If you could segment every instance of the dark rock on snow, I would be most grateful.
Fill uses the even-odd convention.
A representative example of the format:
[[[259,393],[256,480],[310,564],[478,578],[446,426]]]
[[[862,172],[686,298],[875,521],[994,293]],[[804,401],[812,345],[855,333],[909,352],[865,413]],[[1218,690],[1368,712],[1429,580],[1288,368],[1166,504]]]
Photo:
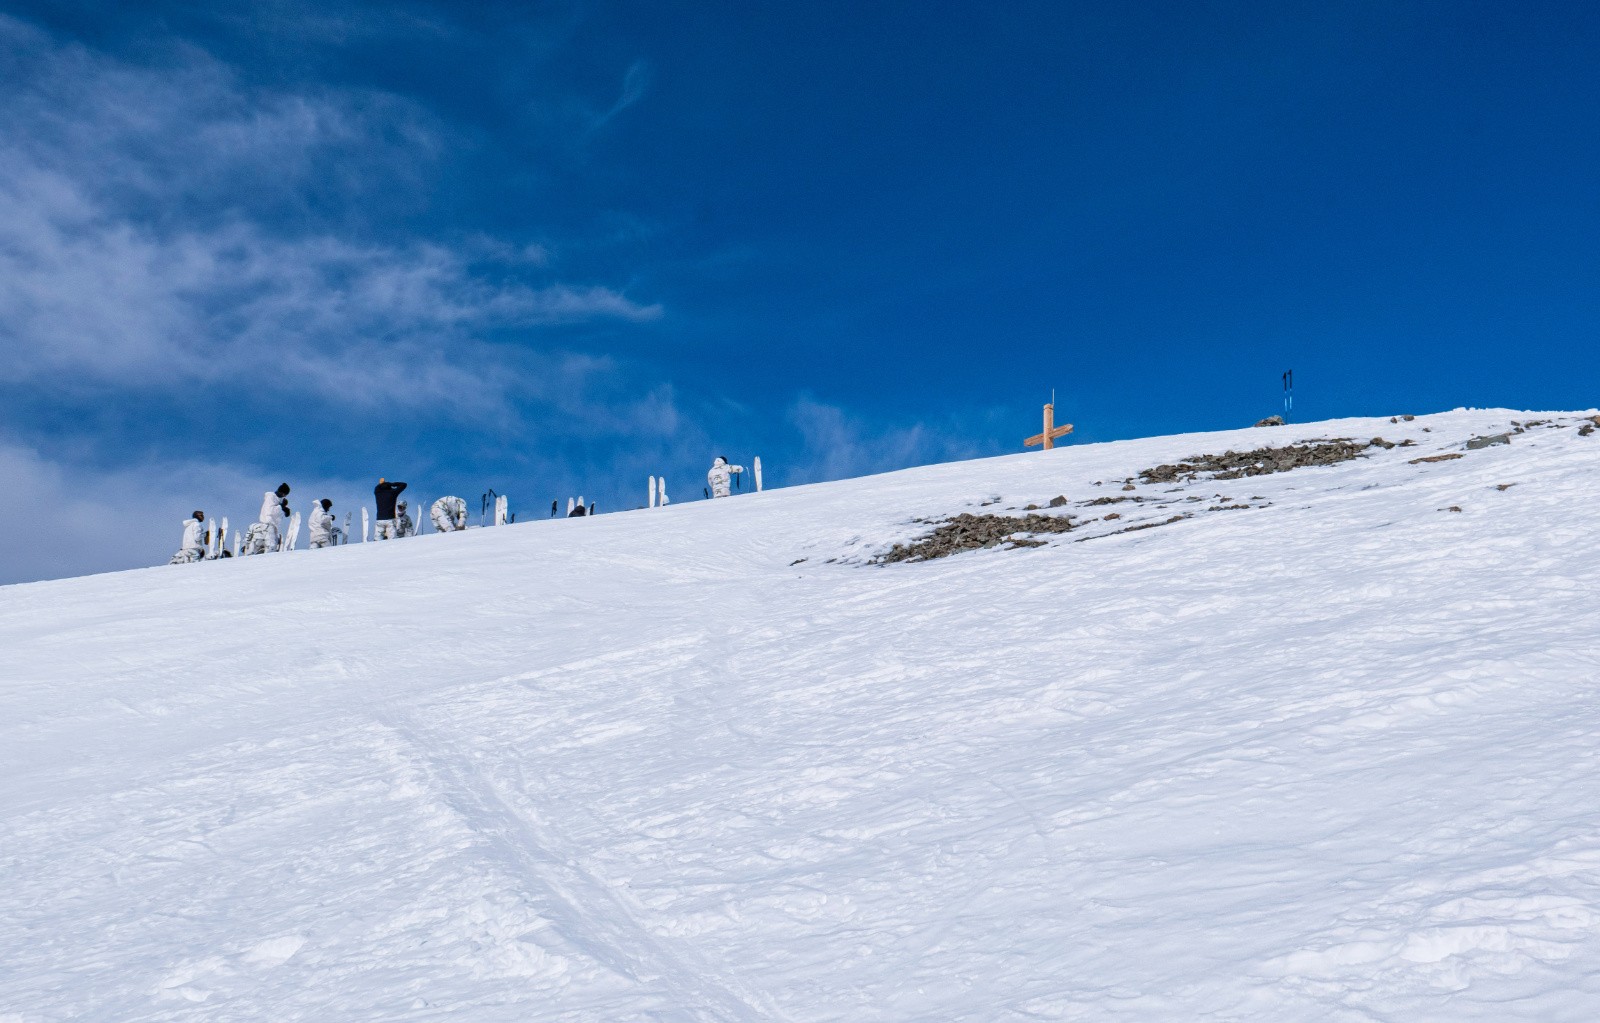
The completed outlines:
[[[1333,439],[1286,446],[1277,448],[1265,447],[1246,452],[1228,451],[1220,455],[1198,455],[1176,464],[1161,465],[1141,472],[1140,478],[1144,484],[1192,480],[1202,473],[1211,473],[1215,479],[1233,479],[1291,470],[1299,467],[1335,464],[1358,457],[1369,445],[1347,439]]]
[[[905,544],[897,544],[875,560],[883,564],[907,561],[924,561],[948,556],[962,551],[989,548],[1009,543],[1012,548],[1042,546],[1046,541],[1024,538],[1028,534],[1066,533],[1075,527],[1068,516],[1031,515],[1023,516],[977,515],[963,513],[939,524],[929,535]]]

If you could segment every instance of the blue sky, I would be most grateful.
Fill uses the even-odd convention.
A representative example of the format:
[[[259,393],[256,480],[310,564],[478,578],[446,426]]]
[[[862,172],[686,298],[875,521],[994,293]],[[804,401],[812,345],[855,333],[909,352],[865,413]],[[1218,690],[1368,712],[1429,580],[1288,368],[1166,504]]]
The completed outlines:
[[[148,564],[170,555],[191,507],[245,521],[277,481],[353,509],[380,475],[410,480],[420,497],[505,491],[525,517],[579,492],[612,509],[640,503],[647,474],[666,474],[679,501],[697,496],[711,456],[762,457],[778,486],[1018,449],[1052,388],[1079,441],[1236,426],[1278,410],[1280,372],[1295,369],[1300,419],[1490,405],[1583,409],[1595,404],[1600,267],[1600,10],[1586,4],[697,3],[693,4],[67,3],[7,5],[0,35],[0,479],[40,520],[0,540],[0,583]]]

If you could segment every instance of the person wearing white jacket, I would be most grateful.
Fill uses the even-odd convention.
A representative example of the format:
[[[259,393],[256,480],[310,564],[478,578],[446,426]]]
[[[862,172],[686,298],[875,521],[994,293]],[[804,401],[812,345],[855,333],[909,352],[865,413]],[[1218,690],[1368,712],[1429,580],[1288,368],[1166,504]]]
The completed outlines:
[[[465,529],[467,524],[467,505],[463,499],[455,496],[446,496],[435,501],[431,507],[430,516],[436,532],[446,533]]]
[[[339,544],[341,532],[336,523],[336,516],[330,514],[333,502],[325,498],[313,504],[308,522],[309,530],[309,549],[319,549]]]
[[[207,552],[208,533],[203,527],[205,517],[203,511],[197,510],[183,524],[183,532],[180,550],[171,559],[170,564],[185,564],[204,560]]]
[[[408,513],[408,502],[401,500],[396,503],[395,534],[398,539],[412,536],[416,534],[416,529],[414,521]]]
[[[290,492],[289,486],[285,481],[276,490],[264,493],[258,521],[250,526],[247,532],[242,554],[251,555],[278,550],[283,526],[290,513],[287,497]]]
[[[741,474],[744,470],[743,466],[729,464],[725,457],[718,456],[708,473],[707,478],[712,498],[724,498],[731,495],[730,483],[732,474]]]

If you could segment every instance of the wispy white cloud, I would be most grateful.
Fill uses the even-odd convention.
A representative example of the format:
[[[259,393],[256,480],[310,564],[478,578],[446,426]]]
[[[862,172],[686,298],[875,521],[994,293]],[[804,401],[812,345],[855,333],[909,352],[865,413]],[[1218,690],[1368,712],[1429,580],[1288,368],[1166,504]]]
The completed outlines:
[[[504,396],[518,389],[526,363],[481,340],[485,332],[528,331],[596,320],[639,323],[660,317],[661,306],[636,301],[614,287],[553,279],[545,246],[476,236],[456,244],[433,241],[362,241],[339,225],[293,214],[309,194],[338,193],[341,207],[412,191],[444,141],[426,115],[397,97],[356,91],[280,95],[247,89],[207,55],[184,49],[161,67],[134,67],[74,45],[59,44],[23,23],[0,17],[0,67],[15,86],[0,96],[0,335],[9,357],[0,362],[0,382],[50,385],[54,379],[160,390],[247,379],[252,386],[311,393],[329,402],[363,404],[385,399],[427,400],[465,391]]]
[[[800,455],[795,465],[788,468],[784,478],[791,483],[815,482],[845,479],[917,465],[975,457],[994,452],[981,433],[922,422],[890,427],[871,425],[842,408],[802,395],[788,410],[788,420],[801,436]]]
[[[197,459],[148,459],[117,467],[90,467],[48,456],[22,441],[0,435],[0,476],[14,495],[24,495],[30,510],[26,527],[0,530],[0,584],[47,579],[164,564],[178,546],[182,521],[194,507],[205,510],[213,523],[231,514],[230,531],[242,531],[253,518],[263,492],[278,481],[249,467],[223,464]],[[336,510],[354,507],[369,484],[334,479],[296,480],[294,500],[305,507],[314,495],[336,495]]]
[[[590,131],[598,131],[624,111],[640,101],[647,93],[653,77],[653,68],[648,62],[640,60],[632,63],[625,73],[619,94],[612,106],[598,116],[592,124]]]

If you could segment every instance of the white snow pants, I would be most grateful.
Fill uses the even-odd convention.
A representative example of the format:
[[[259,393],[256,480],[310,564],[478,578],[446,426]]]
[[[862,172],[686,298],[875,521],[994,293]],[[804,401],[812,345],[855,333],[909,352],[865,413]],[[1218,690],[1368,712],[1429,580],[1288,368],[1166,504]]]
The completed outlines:
[[[397,538],[399,534],[396,519],[376,520],[374,527],[373,540],[384,540]]]
[[[256,522],[248,528],[243,544],[242,555],[252,555],[276,551],[281,543],[277,528],[270,523]]]

